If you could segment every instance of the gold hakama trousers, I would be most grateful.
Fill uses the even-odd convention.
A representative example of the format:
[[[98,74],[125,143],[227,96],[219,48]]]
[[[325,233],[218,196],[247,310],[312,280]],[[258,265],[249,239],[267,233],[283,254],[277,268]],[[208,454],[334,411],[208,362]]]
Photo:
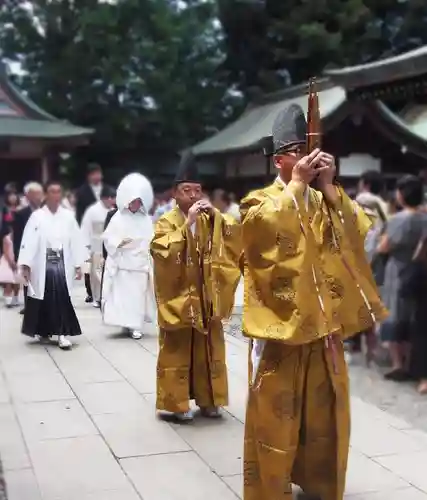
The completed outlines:
[[[326,348],[324,339],[307,345],[291,346],[270,340],[266,343],[254,382],[250,388],[245,427],[244,462],[244,500],[292,500],[291,483],[299,485],[306,494],[317,496],[322,500],[343,500],[349,447],[350,422],[348,378],[342,341],[336,341],[336,368],[335,373],[330,349]]]
[[[160,330],[159,337],[160,348],[157,365],[157,398],[156,409],[175,413],[189,411],[189,400],[194,399],[197,405],[202,408],[225,406],[228,404],[228,388],[224,334],[221,321],[214,321],[211,326],[211,332],[209,336],[190,328],[172,331]]]

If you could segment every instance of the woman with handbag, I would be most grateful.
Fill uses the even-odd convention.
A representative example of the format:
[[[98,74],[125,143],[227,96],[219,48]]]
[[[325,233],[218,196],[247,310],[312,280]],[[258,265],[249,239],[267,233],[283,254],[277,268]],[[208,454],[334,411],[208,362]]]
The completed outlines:
[[[378,254],[388,255],[385,271],[384,282],[382,289],[384,303],[390,312],[390,316],[381,326],[381,336],[383,341],[388,342],[392,365],[392,370],[385,374],[386,379],[397,381],[405,381],[415,377],[419,382],[419,393],[427,393],[427,334],[424,330],[427,318],[427,274],[424,256],[425,238],[427,234],[427,215],[421,208],[423,201],[423,185],[417,177],[408,174],[398,181],[396,197],[403,210],[389,219],[385,230],[377,249]]]
[[[384,283],[385,267],[388,256],[384,254],[377,253],[377,247],[386,229],[387,219],[387,213],[383,208],[383,203],[380,203],[381,198],[375,195],[367,196],[366,192],[364,197],[360,196],[356,200],[368,216],[372,217],[376,221],[367,235],[365,239],[365,250],[367,259],[371,266],[373,276],[380,291]],[[362,338],[364,338],[366,347],[365,358],[368,367],[376,357],[377,339],[377,324],[368,330],[360,333],[351,339],[351,344],[352,352],[362,352]]]

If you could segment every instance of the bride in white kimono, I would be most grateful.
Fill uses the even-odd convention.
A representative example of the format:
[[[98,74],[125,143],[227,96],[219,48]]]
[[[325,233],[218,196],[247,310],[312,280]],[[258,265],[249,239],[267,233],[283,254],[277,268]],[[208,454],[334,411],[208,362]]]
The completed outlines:
[[[102,308],[104,324],[121,327],[135,339],[140,339],[144,333],[156,331],[156,306],[153,281],[153,266],[149,249],[154,233],[153,223],[149,213],[153,205],[154,195],[151,184],[146,177],[139,174],[130,174],[122,180],[118,188],[116,202],[118,210],[112,218],[103,235],[104,244],[108,255],[106,260],[102,292]]]

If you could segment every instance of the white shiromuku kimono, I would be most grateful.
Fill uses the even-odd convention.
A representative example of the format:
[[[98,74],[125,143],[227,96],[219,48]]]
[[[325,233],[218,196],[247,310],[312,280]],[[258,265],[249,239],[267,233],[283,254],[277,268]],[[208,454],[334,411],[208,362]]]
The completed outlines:
[[[19,253],[18,266],[27,266],[30,270],[30,278],[22,332],[31,336],[38,335],[42,336],[61,335],[80,335],[80,328],[71,301],[70,296],[75,276],[76,268],[81,268],[88,256],[83,241],[80,229],[73,214],[68,210],[60,206],[55,213],[46,206],[33,212],[25,228]]]
[[[103,235],[104,244],[108,254],[105,265],[102,293],[102,308],[104,324],[118,326],[135,332],[150,333],[157,331],[156,324],[156,306],[153,279],[153,266],[150,251],[150,243],[154,234],[153,222],[148,213],[152,206],[154,197],[150,182],[143,176],[139,174],[131,174],[122,180],[118,188],[116,202],[118,210],[111,220]],[[140,211],[133,213],[127,208],[133,200],[140,198],[144,206]],[[130,243],[120,247],[120,242],[130,238]]]
[[[90,257],[90,278],[93,300],[98,303],[101,296],[102,252],[104,225],[109,210],[102,200],[96,202],[87,209],[83,217],[81,225],[85,246],[89,249]]]

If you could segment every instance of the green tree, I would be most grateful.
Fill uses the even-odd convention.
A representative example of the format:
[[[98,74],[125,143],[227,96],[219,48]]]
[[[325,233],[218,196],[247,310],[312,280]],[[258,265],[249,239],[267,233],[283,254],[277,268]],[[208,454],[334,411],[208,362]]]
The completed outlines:
[[[152,114],[152,129],[164,145],[182,144],[190,144],[202,138],[225,124],[233,113],[240,99],[229,91],[229,86],[226,80],[218,70],[223,57],[222,44],[222,33],[216,22],[216,7],[215,2],[195,0],[185,2],[170,0],[157,0],[152,2],[149,14],[144,15],[137,0],[134,5],[135,10],[134,41],[137,55],[133,72],[141,77],[147,105],[151,106]]]
[[[116,145],[121,149],[151,147],[164,147],[178,149],[203,137],[212,130],[222,126],[233,111],[235,98],[229,91],[228,84],[217,71],[221,56],[221,32],[215,24],[215,1],[192,0],[187,2],[172,0],[119,0],[115,3],[96,0],[33,0],[4,6],[0,16],[0,45],[4,58],[21,63],[24,74],[18,77],[18,82],[38,104],[56,116],[84,125],[96,128],[95,144],[110,150]]]
[[[258,87],[264,90],[275,90],[291,83],[298,83],[313,75],[318,75],[329,66],[339,67],[363,63],[399,53],[427,43],[425,25],[427,18],[427,5],[421,0],[286,0],[217,0],[226,38],[227,58],[224,66],[231,82],[236,83],[245,92],[251,87]]]

